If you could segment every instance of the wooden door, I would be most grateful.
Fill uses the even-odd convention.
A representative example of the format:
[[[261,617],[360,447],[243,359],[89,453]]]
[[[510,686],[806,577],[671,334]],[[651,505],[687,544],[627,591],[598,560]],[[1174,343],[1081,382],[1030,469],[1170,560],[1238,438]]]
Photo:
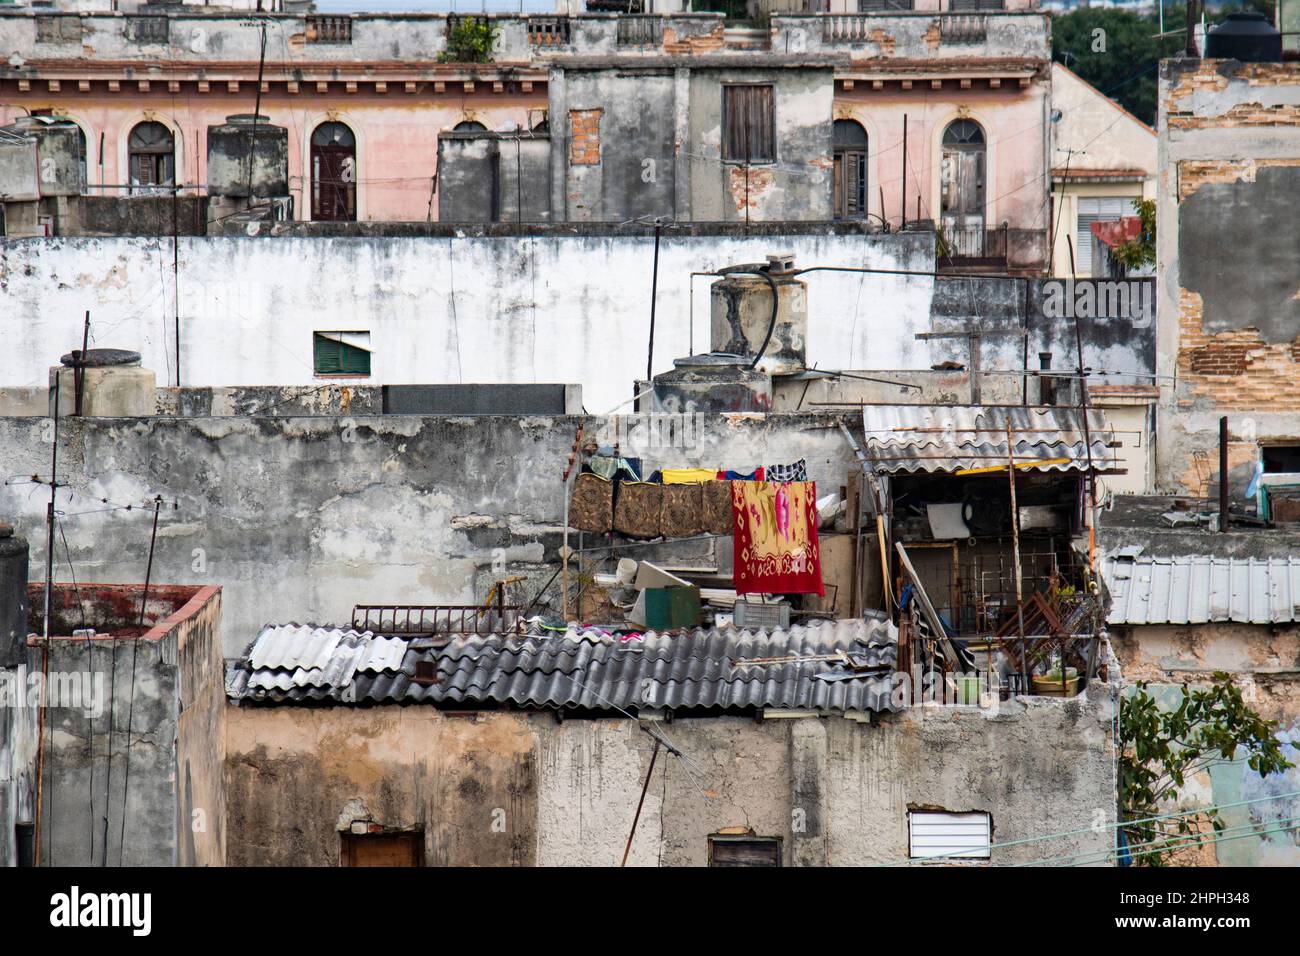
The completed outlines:
[[[356,221],[356,159],[354,146],[312,144],[312,219],[316,221]]]

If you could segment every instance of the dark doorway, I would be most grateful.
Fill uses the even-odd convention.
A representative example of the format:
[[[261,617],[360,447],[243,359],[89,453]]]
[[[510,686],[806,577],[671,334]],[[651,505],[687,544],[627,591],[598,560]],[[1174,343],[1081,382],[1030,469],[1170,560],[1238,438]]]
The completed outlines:
[[[317,127],[312,136],[311,147],[312,191],[311,197],[312,219],[318,221],[356,221],[356,190],[357,170],[355,137],[349,127],[339,122],[326,122]]]

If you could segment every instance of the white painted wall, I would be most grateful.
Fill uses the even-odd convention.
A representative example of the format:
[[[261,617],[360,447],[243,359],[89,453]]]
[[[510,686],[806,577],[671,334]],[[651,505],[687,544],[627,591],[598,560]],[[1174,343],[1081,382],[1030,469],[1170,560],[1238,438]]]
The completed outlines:
[[[183,385],[278,385],[319,383],[312,366],[312,331],[370,331],[373,348],[371,384],[559,382],[582,384],[587,411],[601,414],[632,396],[632,382],[646,374],[653,238],[581,235],[514,238],[181,238],[179,282],[174,282],[171,238],[22,240],[5,245],[0,265],[0,386],[34,386],[47,382],[48,367],[81,343],[83,314],[91,310],[93,346],[137,349],[162,384],[175,384],[174,301],[179,285]],[[674,358],[709,348],[709,277],[696,277],[692,296],[690,273],[764,259],[768,253],[793,252],[799,266],[832,265],[927,271],[933,268],[932,235],[863,235],[698,236],[662,240],[654,371],[668,371]],[[926,369],[931,354],[913,335],[928,329],[932,282],[929,278],[839,273],[809,274],[809,361],[828,369]]]

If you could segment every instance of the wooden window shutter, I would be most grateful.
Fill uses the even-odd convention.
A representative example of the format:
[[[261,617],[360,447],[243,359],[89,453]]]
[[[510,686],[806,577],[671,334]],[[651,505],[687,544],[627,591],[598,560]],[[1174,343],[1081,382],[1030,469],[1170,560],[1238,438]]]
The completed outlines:
[[[724,86],[723,116],[723,160],[736,162],[775,162],[774,105],[773,87],[769,85],[755,86]]]

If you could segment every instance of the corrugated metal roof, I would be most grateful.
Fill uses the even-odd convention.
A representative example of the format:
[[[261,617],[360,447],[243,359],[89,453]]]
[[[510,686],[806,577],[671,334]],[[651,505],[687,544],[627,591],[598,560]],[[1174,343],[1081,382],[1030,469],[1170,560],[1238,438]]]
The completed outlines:
[[[405,645],[400,667],[373,671],[346,663],[315,669],[326,674],[337,674],[339,683],[321,683],[316,673],[257,668],[251,656],[232,668],[227,685],[232,699],[262,702],[431,703],[457,707],[579,708],[609,710],[799,708],[850,711],[897,710],[890,700],[892,670],[897,658],[896,630],[888,622],[846,620],[793,626],[786,631],[740,630],[733,628],[688,631],[676,634],[647,633],[627,640],[593,628],[562,633],[454,636],[441,647],[427,647],[428,641],[402,642],[391,638],[385,654],[396,654],[391,641]],[[757,658],[807,658],[849,652],[867,666],[889,668],[867,676],[857,676],[836,660],[791,660],[738,666],[737,661]],[[430,662],[439,680],[431,685],[414,682],[417,662]],[[337,633],[340,656],[352,653],[339,628],[316,628],[321,643]],[[386,639],[365,637],[372,644]]]
[[[1265,624],[1300,622],[1300,558],[1233,558],[1204,555],[1192,555],[1175,557],[1117,556],[1104,558],[1101,571],[1113,601],[1107,620],[1112,624],[1186,624],[1220,622]]]
[[[1088,468],[1088,444],[1085,438],[1082,411],[1067,408],[1019,406],[867,406],[862,409],[867,453],[872,457],[878,472],[946,472],[960,469],[1006,465],[1008,456],[1006,426],[1009,419],[1014,437],[1014,453],[1017,466],[1032,460],[1070,459],[1068,463],[1037,466],[1031,470],[1082,471]],[[1114,466],[1115,456],[1108,446],[1114,435],[1102,412],[1095,409],[1088,414],[1093,463],[1100,471]]]

